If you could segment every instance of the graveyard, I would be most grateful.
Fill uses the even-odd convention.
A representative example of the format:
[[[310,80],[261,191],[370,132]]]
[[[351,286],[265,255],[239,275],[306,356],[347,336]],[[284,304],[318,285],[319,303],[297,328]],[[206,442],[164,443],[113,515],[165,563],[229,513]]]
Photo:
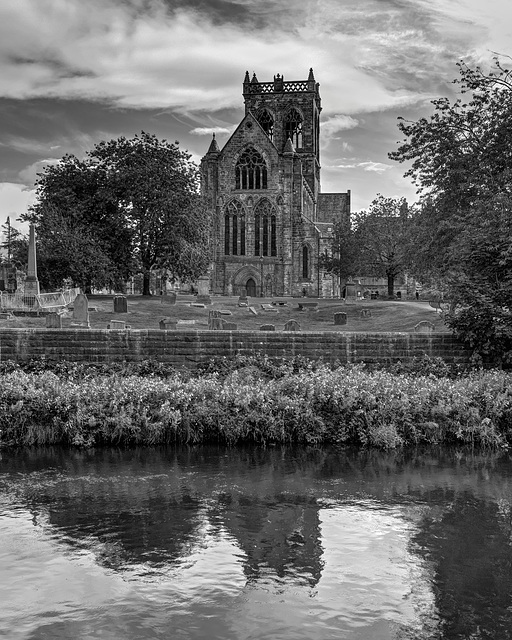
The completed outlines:
[[[227,328],[256,331],[263,325],[272,325],[276,331],[283,331],[287,322],[296,320],[296,330],[319,332],[339,331],[362,332],[414,332],[419,322],[431,323],[434,332],[449,332],[441,316],[432,308],[427,300],[360,300],[351,304],[339,299],[283,298],[248,298],[246,306],[240,306],[238,297],[212,296],[209,303],[199,303],[194,295],[178,294],[173,304],[173,296],[127,296],[121,312],[114,312],[114,296],[104,295],[88,296],[89,326],[83,329],[138,330],[164,328],[168,330],[209,330],[209,318],[212,314],[220,317]],[[47,315],[9,315],[0,320],[0,328],[44,328],[48,325]],[[71,328],[77,325],[72,303],[59,319],[62,328]],[[346,314],[346,323],[335,324],[335,314]]]

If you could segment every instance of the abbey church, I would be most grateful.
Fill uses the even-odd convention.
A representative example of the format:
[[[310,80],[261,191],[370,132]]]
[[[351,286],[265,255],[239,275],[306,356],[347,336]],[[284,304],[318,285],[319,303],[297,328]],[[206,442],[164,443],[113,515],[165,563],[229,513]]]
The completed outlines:
[[[245,116],[223,148],[219,148],[215,136],[201,163],[202,191],[206,198],[213,220],[213,270],[211,274],[211,289],[213,293],[228,295],[268,296],[318,296],[329,297],[335,294],[333,278],[319,270],[319,255],[332,249],[330,239],[335,221],[342,221],[348,225],[350,216],[350,191],[343,193],[322,193],[320,186],[320,121],[321,103],[318,84],[311,69],[307,80],[287,81],[277,74],[272,82],[259,82],[254,73],[252,80],[247,71],[243,84]]]

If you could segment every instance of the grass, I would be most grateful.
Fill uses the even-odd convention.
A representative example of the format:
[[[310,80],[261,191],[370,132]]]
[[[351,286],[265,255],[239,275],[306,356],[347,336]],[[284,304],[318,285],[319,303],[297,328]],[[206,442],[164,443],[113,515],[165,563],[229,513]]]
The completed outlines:
[[[423,320],[433,322],[435,331],[448,332],[447,326],[427,301],[390,301],[364,300],[355,304],[345,304],[341,300],[319,299],[317,311],[300,311],[298,306],[304,299],[296,298],[252,298],[249,303],[258,312],[255,316],[247,307],[237,307],[238,297],[212,296],[212,303],[204,308],[191,306],[195,301],[195,296],[179,294],[175,306],[158,297],[128,296],[128,313],[114,313],[112,296],[91,296],[89,301],[91,329],[106,329],[111,320],[123,320],[134,329],[158,329],[160,320],[167,317],[183,320],[195,320],[194,325],[181,325],[177,328],[207,330],[209,309],[230,311],[232,315],[222,315],[225,320],[236,323],[239,330],[258,330],[262,324],[273,324],[281,331],[288,320],[293,319],[300,323],[301,330],[312,331],[397,332],[413,332],[416,324]],[[17,316],[13,318],[0,320],[0,327],[23,328],[46,327],[45,317]],[[284,300],[288,306],[277,307],[277,313],[264,312],[261,303],[271,303],[275,300]],[[333,314],[341,311],[347,314],[347,325],[334,325]],[[72,322],[72,313],[67,313],[63,318],[63,328],[70,327]],[[371,313],[371,317],[363,319],[360,312],[367,308]],[[305,299],[310,302],[317,300]]]

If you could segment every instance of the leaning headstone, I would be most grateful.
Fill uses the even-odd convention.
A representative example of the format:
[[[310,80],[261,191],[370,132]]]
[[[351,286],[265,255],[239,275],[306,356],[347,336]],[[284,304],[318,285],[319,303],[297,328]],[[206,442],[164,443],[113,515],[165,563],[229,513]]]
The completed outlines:
[[[251,306],[250,308],[249,306],[249,311],[254,315],[258,315],[258,313],[256,309],[256,308]]]
[[[368,319],[372,317],[371,310],[367,309],[362,309],[360,315],[361,319]]]
[[[432,322],[424,320],[415,325],[414,330],[415,332],[422,333],[430,333],[434,331],[435,326]]]
[[[263,324],[265,325],[261,325],[259,329],[261,331],[275,331],[275,325],[269,324]]]
[[[79,293],[75,299],[73,303],[73,316],[71,324],[73,326],[78,326],[86,328],[90,328],[89,316],[88,301],[87,297],[83,293]]]
[[[338,312],[334,314],[334,324],[337,325],[343,325],[347,324],[347,314],[343,312]]]
[[[127,305],[127,300],[126,296],[114,296],[113,301],[114,314],[115,313],[127,313],[128,310]]]
[[[53,312],[52,313],[48,313],[46,316],[46,328],[62,328],[62,318],[60,314]]]
[[[290,319],[285,325],[284,327],[284,331],[300,331],[300,323],[294,319]]]
[[[238,330],[238,327],[236,323],[226,321],[222,321],[222,329],[225,330],[234,331]]]

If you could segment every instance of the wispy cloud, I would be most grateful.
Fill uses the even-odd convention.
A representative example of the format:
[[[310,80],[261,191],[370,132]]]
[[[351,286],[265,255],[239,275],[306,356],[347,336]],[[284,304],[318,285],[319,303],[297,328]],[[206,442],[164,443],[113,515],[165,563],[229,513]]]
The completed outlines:
[[[198,135],[200,136],[216,134],[228,134],[232,133],[235,127],[234,126],[230,128],[224,127],[217,126],[213,127],[197,127],[188,132],[193,135]]]
[[[352,169],[360,169],[368,172],[383,173],[393,168],[393,165],[372,161],[356,162],[358,161],[346,161],[333,165],[329,165],[325,168],[334,169],[339,169],[343,170]]]
[[[334,134],[338,132],[354,128],[358,126],[358,120],[348,115],[333,115],[322,122],[321,129],[322,136],[330,137]]]

